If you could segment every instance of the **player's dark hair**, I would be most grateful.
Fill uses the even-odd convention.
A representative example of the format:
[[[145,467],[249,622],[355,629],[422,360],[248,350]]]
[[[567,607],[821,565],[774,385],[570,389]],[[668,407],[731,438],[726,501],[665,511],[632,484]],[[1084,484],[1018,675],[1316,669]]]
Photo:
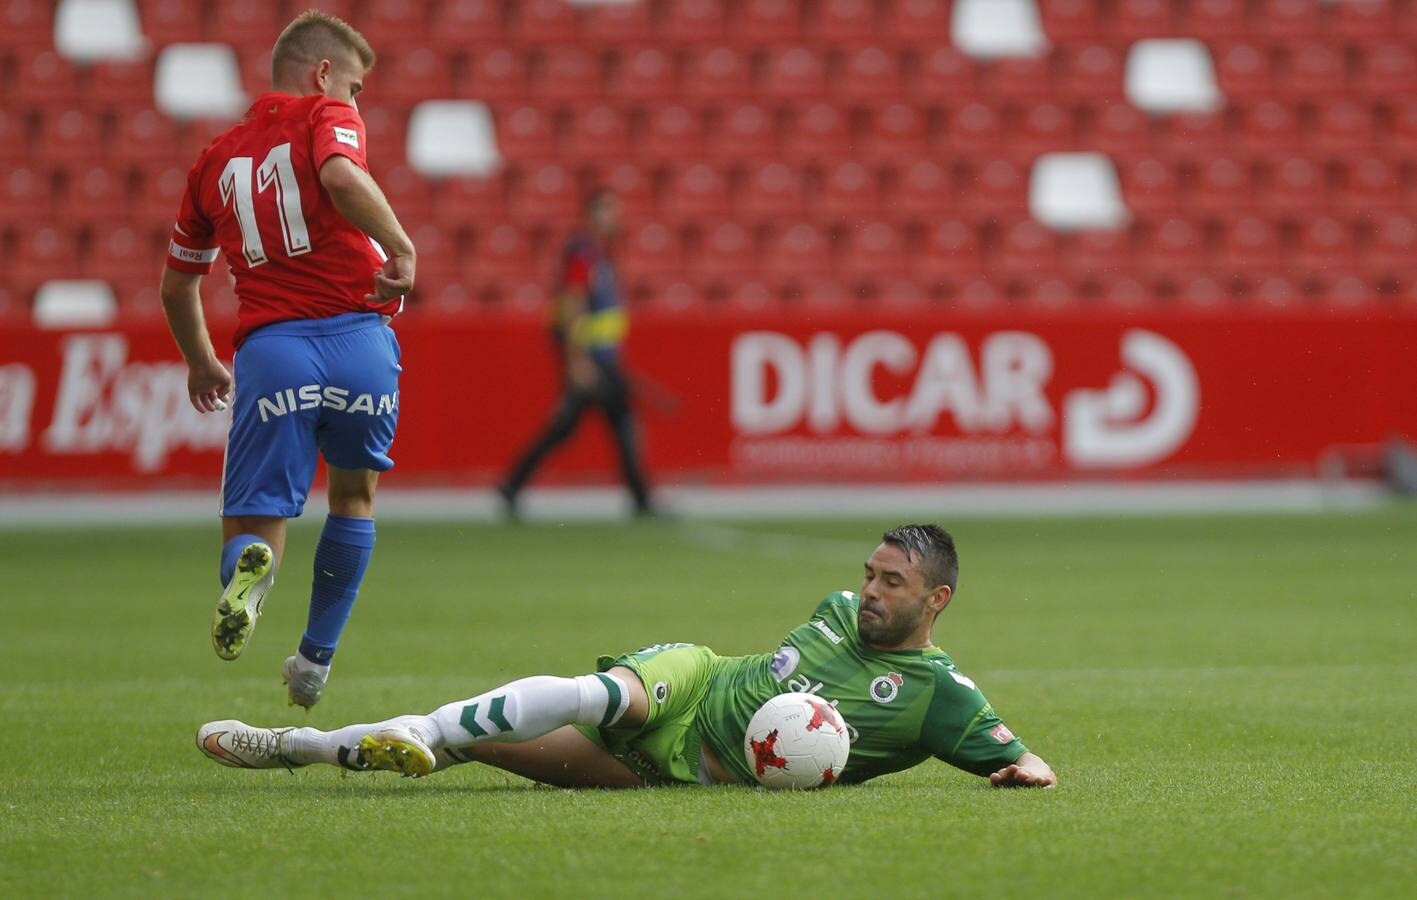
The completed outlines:
[[[315,9],[309,9],[295,17],[276,40],[272,50],[272,78],[278,83],[292,66],[316,64],[324,59],[332,59],[342,51],[355,54],[366,72],[373,68],[376,58],[374,51],[361,33],[339,18]]]
[[[952,536],[942,528],[933,524],[908,524],[895,527],[882,536],[883,542],[897,546],[905,552],[910,561],[920,569],[928,586],[948,585],[953,593],[957,586],[959,569],[958,556]]]
[[[613,189],[607,186],[598,185],[592,188],[585,193],[582,204],[582,208],[588,213],[604,201],[615,197],[615,193]]]

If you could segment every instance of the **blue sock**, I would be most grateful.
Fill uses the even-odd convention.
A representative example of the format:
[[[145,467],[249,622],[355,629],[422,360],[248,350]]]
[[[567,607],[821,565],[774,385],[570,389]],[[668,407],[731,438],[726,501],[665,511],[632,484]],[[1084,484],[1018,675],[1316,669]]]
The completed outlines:
[[[222,586],[229,584],[234,574],[241,551],[250,544],[254,542],[264,542],[263,538],[253,534],[240,534],[225,542],[222,549],[219,573]]]
[[[375,519],[328,514],[314,558],[314,576],[307,627],[299,647],[300,654],[308,661],[322,665],[329,665],[354,604],[375,543]]]

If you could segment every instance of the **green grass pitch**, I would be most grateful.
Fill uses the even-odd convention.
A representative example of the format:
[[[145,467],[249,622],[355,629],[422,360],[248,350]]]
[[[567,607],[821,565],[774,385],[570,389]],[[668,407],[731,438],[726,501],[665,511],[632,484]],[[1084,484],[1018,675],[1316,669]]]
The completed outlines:
[[[1060,773],[1056,791],[1001,791],[936,761],[863,786],[788,796],[737,788],[555,791],[473,764],[421,781],[330,769],[243,772],[214,766],[193,747],[201,722],[234,716],[253,723],[337,725],[430,708],[524,674],[588,672],[596,655],[663,641],[703,642],[724,653],[767,651],[830,590],[851,587],[886,521],[660,523],[517,526],[387,523],[324,700],[310,715],[286,707],[277,669],[303,627],[314,525],[292,531],[287,565],[250,650],[235,664],[216,659],[206,631],[216,592],[216,526],[0,532],[0,896],[422,897],[793,896],[1031,897],[1166,896],[1417,896],[1417,507],[1341,515],[948,521],[962,550],[962,586],[934,635],[992,700],[1010,726]]]

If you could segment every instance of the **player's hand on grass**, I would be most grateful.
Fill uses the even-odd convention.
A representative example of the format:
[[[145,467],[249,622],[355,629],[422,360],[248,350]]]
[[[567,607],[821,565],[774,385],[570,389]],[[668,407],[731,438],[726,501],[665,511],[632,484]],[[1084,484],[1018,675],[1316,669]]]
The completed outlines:
[[[997,787],[1035,787],[1050,788],[1056,786],[1056,777],[1050,768],[1042,760],[1035,757],[1035,761],[1023,761],[1007,766],[989,775],[990,783]]]
[[[391,255],[374,277],[374,291],[364,297],[365,301],[380,303],[406,294],[414,287],[415,257],[411,255]]]
[[[218,361],[213,359],[202,363],[189,366],[188,385],[190,402],[199,413],[225,411],[231,393],[233,379],[229,371]]]

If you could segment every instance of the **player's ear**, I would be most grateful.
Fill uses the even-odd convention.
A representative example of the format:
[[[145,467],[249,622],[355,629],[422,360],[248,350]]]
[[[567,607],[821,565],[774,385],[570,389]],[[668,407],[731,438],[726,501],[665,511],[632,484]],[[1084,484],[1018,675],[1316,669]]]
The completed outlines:
[[[937,614],[945,609],[952,598],[952,590],[948,584],[943,584],[934,589],[929,602],[930,607]]]
[[[315,72],[315,76],[316,86],[322,94],[327,93],[329,81],[332,73],[333,65],[330,59],[322,59],[317,65]]]

